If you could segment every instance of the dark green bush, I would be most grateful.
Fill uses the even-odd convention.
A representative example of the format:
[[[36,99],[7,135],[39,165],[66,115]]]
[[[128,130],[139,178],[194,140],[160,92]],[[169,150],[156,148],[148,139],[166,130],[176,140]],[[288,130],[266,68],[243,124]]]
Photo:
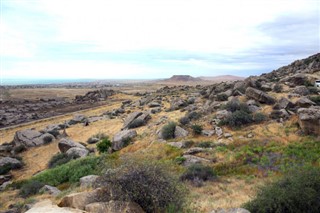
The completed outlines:
[[[110,140],[108,138],[104,138],[103,140],[96,144],[96,146],[100,154],[101,153],[108,152],[108,151],[111,146],[112,145]]]
[[[80,156],[72,155],[68,155],[65,153],[58,153],[54,155],[50,160],[48,164],[49,169],[50,168],[53,168],[57,166],[65,164],[74,159],[78,158]]]
[[[273,91],[277,93],[281,93],[283,89],[282,85],[277,83],[277,84],[274,85],[273,90]]]
[[[300,212],[310,213],[319,212],[320,208],[320,204],[319,200],[320,196],[320,168],[314,168],[312,169],[305,169],[300,171],[296,171],[289,174],[284,177],[280,180],[273,183],[265,186],[259,189],[258,193],[255,199],[245,204],[244,207],[245,208],[252,212],[262,213],[277,212],[293,213]]]
[[[243,103],[242,103],[238,101],[232,100],[234,101],[230,101],[223,107],[227,110],[231,112],[239,111],[243,111],[249,113],[250,113],[250,111],[247,104]]]
[[[31,180],[22,185],[21,190],[20,188],[19,194],[21,197],[26,198],[32,195],[34,195],[38,193],[40,189],[45,185],[39,181],[35,180]]]
[[[186,125],[190,123],[190,119],[187,117],[183,117],[179,119],[179,123],[183,125]]]
[[[311,96],[309,97],[311,101],[314,101],[312,102],[316,103],[316,105],[320,106],[320,95],[316,96]]]
[[[195,124],[196,125],[192,125],[192,127],[191,127],[193,131],[194,134],[196,135],[200,135],[203,129],[202,126]]]
[[[228,100],[228,96],[224,93],[220,93],[222,94],[218,94],[216,99],[218,100],[216,101],[227,101]]]
[[[129,130],[130,129],[139,127],[145,125],[145,121],[141,119],[136,119],[128,125]]]
[[[243,126],[247,124],[253,123],[254,120],[252,115],[245,111],[241,110],[237,110],[230,115],[224,120],[223,119],[222,124],[228,125],[229,126],[233,128],[239,127]]]
[[[174,134],[176,126],[177,125],[173,122],[168,123],[167,125],[163,126],[162,131],[161,129],[161,134],[164,140],[165,139],[170,139],[174,138]]]
[[[257,113],[255,114],[254,114],[253,118],[255,123],[260,123],[267,120],[267,116],[265,114],[261,113]]]
[[[216,176],[212,168],[208,166],[206,166],[202,164],[194,164],[190,166],[189,166],[187,170],[180,178],[180,179],[184,181],[186,180],[195,181],[199,180],[203,181],[207,181],[212,180],[216,178]]]
[[[168,171],[169,169],[155,162],[146,162],[128,160],[121,165],[121,169],[111,169],[98,181],[97,186],[108,189],[112,188],[112,200],[129,200],[137,203],[147,212],[166,212],[166,209],[174,207],[174,212],[180,212],[184,206],[186,193],[182,186],[174,176],[170,175]],[[102,200],[106,199],[110,199],[110,195],[108,192],[106,195],[102,195],[100,199]]]
[[[210,141],[203,141],[199,143],[195,146],[203,148],[208,148],[213,147],[214,144]]]
[[[99,163],[100,163],[100,158],[91,156],[89,157],[82,158],[74,160],[73,160],[67,163],[56,167],[51,169],[46,170],[37,175],[32,178],[33,180],[37,180],[48,185],[56,186],[60,184],[68,182],[73,183],[78,182],[81,177],[88,175],[94,174],[98,174],[101,170]]]

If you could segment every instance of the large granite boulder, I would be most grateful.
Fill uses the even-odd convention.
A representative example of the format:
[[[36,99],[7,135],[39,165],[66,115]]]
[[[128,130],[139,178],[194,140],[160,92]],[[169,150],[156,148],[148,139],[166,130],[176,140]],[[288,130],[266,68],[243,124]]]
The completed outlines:
[[[137,136],[137,132],[134,130],[123,130],[114,135],[112,142],[112,149],[115,151],[117,151],[123,148],[128,144],[125,143],[129,142],[127,141]]]
[[[296,101],[295,105],[296,105],[303,108],[308,108],[308,107],[316,105],[316,103],[315,103],[308,98],[306,97],[301,97],[300,99]]]
[[[261,103],[266,104],[274,104],[276,100],[272,97],[264,92],[254,88],[250,87],[248,87],[245,92],[246,96],[255,100]]]
[[[302,130],[305,134],[320,135],[320,107],[318,106],[313,106],[309,108],[302,108],[298,109],[298,116],[299,120],[298,121],[300,126]]]
[[[71,139],[64,138],[60,140],[58,144],[59,149],[62,153],[66,153],[70,148],[76,147],[84,149],[86,148],[82,145],[71,140]]]
[[[112,201],[114,200],[107,202],[98,202],[89,204],[85,206],[85,210],[88,212],[101,213],[118,213],[122,212],[129,213],[144,213],[143,209],[136,203],[132,202],[118,201]]]
[[[149,113],[147,112],[134,112],[130,114],[129,114],[127,118],[125,119],[124,124],[122,129],[126,129],[135,128],[143,125],[151,118]]]
[[[86,157],[89,153],[89,151],[87,149],[78,147],[73,147],[69,149],[66,152],[67,155],[72,156],[76,156],[80,158]]]
[[[184,129],[179,126],[177,126],[175,127],[174,138],[184,137],[188,136],[189,132],[188,131]]]
[[[1,157],[0,160],[0,167],[4,167],[8,166],[13,169],[17,168],[21,168],[22,167],[22,163],[18,160],[14,158],[8,157]]]
[[[56,138],[52,135],[48,133],[42,134],[41,132],[34,130],[28,129],[26,130],[17,131],[15,134],[13,142],[14,146],[18,146],[22,145],[26,147],[31,147],[40,146],[44,144],[46,140],[46,138],[50,137],[52,140]]]

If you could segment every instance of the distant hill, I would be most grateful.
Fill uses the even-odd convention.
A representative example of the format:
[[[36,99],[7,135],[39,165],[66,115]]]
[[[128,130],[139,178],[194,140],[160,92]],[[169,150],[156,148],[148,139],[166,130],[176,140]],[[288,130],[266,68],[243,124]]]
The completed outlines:
[[[189,75],[174,75],[170,78],[165,80],[165,81],[176,82],[185,82],[196,81],[200,81],[203,79],[196,78]]]
[[[226,81],[233,81],[242,80],[246,79],[244,77],[229,75],[221,75],[219,76],[203,76],[199,77],[199,79],[207,81],[213,81],[217,82]]]

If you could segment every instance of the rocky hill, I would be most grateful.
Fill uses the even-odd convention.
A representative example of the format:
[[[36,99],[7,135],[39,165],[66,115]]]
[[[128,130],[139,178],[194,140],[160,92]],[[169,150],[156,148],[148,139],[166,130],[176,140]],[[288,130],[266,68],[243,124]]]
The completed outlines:
[[[201,79],[193,77],[189,75],[174,75],[170,78],[165,80],[165,81],[174,82],[188,82],[197,81],[201,80]]]
[[[0,131],[1,138],[0,153],[0,191],[1,208],[13,212],[36,212],[40,209],[53,209],[57,212],[153,212],[157,210],[161,212],[238,212],[249,213],[240,207],[244,206],[253,212],[257,212],[250,201],[255,202],[259,186],[275,181],[290,171],[296,172],[303,169],[320,169],[320,90],[314,86],[314,79],[320,79],[319,53],[269,73],[236,81],[219,82],[208,86],[203,85],[191,86],[166,86],[153,92],[128,94],[97,91],[91,92],[75,99],[81,101],[99,100],[106,97],[118,101],[76,115],[70,114],[60,118],[54,118]],[[283,195],[280,200],[274,199],[274,192],[259,208],[280,208],[283,203],[292,203],[292,193],[281,190],[288,190],[285,183],[276,188]],[[193,81],[191,76],[173,76],[174,81]],[[308,194],[308,203],[318,203],[318,197]],[[300,208],[300,195],[304,191],[293,193],[298,196],[299,206],[290,206],[291,209]],[[50,200],[34,205],[34,201],[43,201],[45,198]],[[316,180],[317,176],[304,181]],[[270,212],[285,212],[278,209]],[[185,202],[184,195],[190,199]]]

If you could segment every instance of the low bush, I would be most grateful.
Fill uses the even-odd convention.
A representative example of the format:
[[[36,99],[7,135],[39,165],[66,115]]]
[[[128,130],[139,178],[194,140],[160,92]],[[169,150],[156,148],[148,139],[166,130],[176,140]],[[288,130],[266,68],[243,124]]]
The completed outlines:
[[[187,168],[187,171],[179,178],[184,181],[186,180],[193,181],[207,181],[212,180],[216,178],[216,176],[212,168],[208,166],[206,166],[202,164],[193,164]]]
[[[254,120],[252,115],[245,111],[241,110],[238,110],[234,112],[225,119],[221,123],[229,126],[233,128],[241,127],[247,124],[253,123]]]
[[[281,93],[283,89],[282,85],[277,83],[277,84],[274,85],[273,90],[273,91],[277,93]]]
[[[107,173],[99,179],[97,186],[109,189],[112,188],[112,200],[120,200],[127,201],[129,200],[135,202],[142,207],[145,212],[166,212],[169,207],[174,212],[180,212],[185,205],[185,196],[186,194],[184,189],[177,179],[169,173],[169,169],[156,162],[150,162],[129,160],[120,165],[121,169],[109,169]],[[108,199],[110,195],[108,192],[106,195],[102,195],[101,200]]]
[[[255,199],[245,204],[244,208],[248,209],[251,212],[263,213],[274,212],[284,212],[288,213],[303,212],[313,213],[314,212],[319,212],[320,206],[319,198],[320,198],[320,168],[314,168],[312,169],[306,169],[299,171],[292,172],[287,175],[278,181],[260,188],[257,195]]]
[[[202,126],[195,124],[196,125],[192,125],[192,127],[191,127],[193,131],[194,134],[196,135],[200,135],[203,129]]]
[[[163,126],[162,131],[161,129],[161,134],[164,140],[165,139],[170,139],[174,138],[175,129],[176,127],[176,123],[172,122],[168,123],[167,125]]]
[[[129,130],[130,129],[139,127],[145,125],[145,121],[141,119],[136,119],[128,125]]]
[[[227,101],[228,100],[228,96],[224,93],[220,93],[222,94],[218,94],[216,98],[217,101]]]
[[[99,143],[96,144],[97,149],[99,152],[100,153],[108,152],[108,151],[112,144],[110,140],[107,138],[102,139]]]
[[[21,197],[26,198],[32,195],[34,195],[38,193],[39,191],[44,185],[42,182],[35,180],[31,180],[22,185],[21,190],[20,188],[19,194]]]
[[[207,141],[203,141],[199,143],[195,146],[203,148],[208,148],[213,147],[214,143],[213,145],[213,142]]]
[[[103,133],[98,133],[91,136],[91,137],[87,139],[87,143],[90,144],[96,143],[101,140],[109,137],[105,134]]]
[[[239,111],[243,111],[249,113],[250,113],[250,111],[247,104],[239,102],[240,101],[236,101],[232,100],[234,101],[230,101],[223,107],[228,111],[232,112]]]
[[[317,96],[311,96],[309,97],[311,101],[314,101],[312,102],[316,103],[316,105],[320,106],[320,96],[319,95]]]
[[[32,178],[32,180],[37,180],[41,182],[49,185],[56,186],[60,184],[68,182],[73,183],[78,182],[81,177],[88,175],[94,174],[98,174],[101,170],[100,161],[100,157],[91,156],[89,157],[82,158],[74,160],[73,160],[67,163],[56,167],[51,169],[46,170],[37,175]]]
[[[267,116],[265,114],[261,113],[257,113],[255,114],[254,114],[253,118],[255,123],[260,123],[267,120]]]
[[[189,113],[185,116],[188,118],[190,119],[188,120],[197,120],[201,118],[201,114],[199,112],[193,111]]]
[[[56,166],[62,165],[69,162],[70,161],[79,157],[80,156],[72,155],[68,155],[65,153],[58,153],[54,155],[50,160],[48,164],[48,167],[51,168],[58,167]]]
[[[190,123],[190,119],[187,117],[183,117],[179,119],[179,123],[183,125],[186,125]]]

